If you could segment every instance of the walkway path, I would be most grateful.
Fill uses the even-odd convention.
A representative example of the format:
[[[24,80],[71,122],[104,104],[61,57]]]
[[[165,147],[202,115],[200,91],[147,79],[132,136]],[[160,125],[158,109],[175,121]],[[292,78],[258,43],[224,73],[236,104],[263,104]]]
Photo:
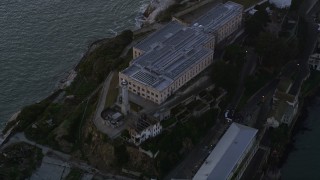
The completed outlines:
[[[38,144],[35,142],[28,140],[23,132],[22,132],[14,134],[10,139],[9,139],[7,143],[2,146],[0,150],[2,150],[6,147],[12,144],[17,143],[24,142],[35,146],[41,149],[43,154],[47,157],[55,162],[55,163],[60,162],[62,163],[60,164],[55,164],[58,166],[62,166],[67,167],[65,166],[75,167],[80,169],[87,173],[92,174],[99,174],[105,177],[116,179],[130,180],[130,178],[125,177],[101,172],[97,169],[85,163],[72,158],[69,154],[66,154],[62,152],[54,150],[49,147],[42,145]],[[46,161],[48,158],[46,158],[44,162],[42,163],[48,163],[48,161]],[[56,179],[55,177],[51,177],[52,179]],[[40,180],[43,177],[39,177]],[[58,175],[56,176],[60,176],[62,175]],[[49,170],[46,171],[49,172]]]
[[[110,138],[114,138],[122,131],[118,128],[113,128],[104,123],[105,121],[101,116],[101,112],[103,111],[105,107],[105,103],[106,99],[109,89],[110,84],[113,77],[116,72],[113,71],[109,73],[109,74],[105,81],[104,80],[103,86],[99,99],[95,114],[94,115],[93,121],[97,129],[101,132],[108,135]]]

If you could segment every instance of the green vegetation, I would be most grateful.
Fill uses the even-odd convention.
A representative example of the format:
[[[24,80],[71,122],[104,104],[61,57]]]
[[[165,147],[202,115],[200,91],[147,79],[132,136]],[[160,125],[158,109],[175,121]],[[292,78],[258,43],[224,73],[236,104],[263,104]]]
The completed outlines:
[[[278,71],[280,70],[282,66],[290,60],[294,59],[297,55],[298,51],[297,46],[298,48],[297,43],[295,40],[288,42],[283,38],[277,38],[274,34],[268,33],[260,33],[258,37],[255,40],[255,50],[260,57],[261,60],[263,65],[270,68],[275,68],[277,72]]]
[[[9,146],[4,149],[0,155],[0,164],[1,168],[0,171],[0,175],[1,179],[26,179],[31,176],[33,171],[39,166],[40,166],[43,156],[41,149],[38,148],[34,146],[24,143],[17,143],[19,144],[14,144]]]
[[[177,119],[175,117],[171,117],[171,118],[161,121],[161,124],[163,128],[166,128],[177,122]]]
[[[81,180],[82,175],[82,171],[79,169],[71,169],[71,170],[65,179],[66,180]]]
[[[123,166],[125,164],[129,161],[129,155],[125,145],[123,144],[119,145],[118,145],[114,147],[114,151],[116,159],[116,161],[119,166]]]
[[[103,81],[106,77],[110,71],[112,69],[116,69],[119,65],[121,61],[119,57],[125,47],[130,43],[131,43],[133,34],[130,30],[125,30],[127,31],[124,31],[119,35],[114,38],[110,39],[105,43],[96,48],[90,53],[86,59],[79,64],[78,69],[79,74],[97,81],[99,83]]]
[[[227,63],[223,61],[217,61],[213,66],[212,70],[212,74],[211,74],[213,82],[219,87],[221,87],[228,91],[229,96],[231,96],[233,95],[235,91],[235,87],[239,86],[238,85],[239,75],[241,68],[237,67],[235,64]]]
[[[292,0],[290,8],[290,11],[298,11],[300,6],[304,0]]]
[[[155,153],[159,150],[160,152],[156,159],[156,166],[160,171],[161,176],[163,176],[171,170],[192,148],[196,144],[206,135],[209,130],[214,124],[217,118],[218,110],[212,109],[202,115],[198,118],[192,118],[184,124],[178,122],[174,128],[170,131],[165,131],[159,136],[155,138],[149,140],[145,142],[141,145],[143,149],[150,150]]]
[[[304,96],[306,96],[316,88],[319,87],[320,81],[320,72],[316,70],[311,70],[310,72],[310,76],[303,84],[301,90],[301,94]]]
[[[245,62],[246,60],[246,48],[241,46],[237,44],[231,44],[225,48],[225,53],[223,58],[225,61],[229,61],[230,63],[234,64],[238,67],[241,68]]]
[[[21,131],[25,131],[27,137],[41,144],[46,144],[58,150],[62,142],[61,140],[68,142],[72,146],[70,150],[80,150],[82,134],[81,136],[83,122],[91,116],[95,108],[99,92],[99,86],[111,70],[115,70],[125,66],[128,62],[128,58],[131,54],[124,58],[119,58],[119,57],[123,50],[132,40],[132,32],[127,30],[115,37],[108,39],[95,42],[76,68],[77,72],[77,76],[69,87],[65,89],[66,94],[61,94],[61,89],[49,97],[38,103],[25,107],[16,119],[20,121],[16,130]],[[108,103],[114,102],[116,95],[111,94]],[[115,77],[112,81],[112,87],[116,84],[117,79]],[[66,98],[67,95],[73,95],[69,98]],[[115,92],[113,88],[111,88],[111,92]],[[56,139],[59,135],[61,139]]]
[[[121,136],[127,139],[131,139],[129,138],[131,137],[129,131],[126,129],[121,132]]]
[[[248,76],[245,80],[245,90],[242,96],[238,105],[238,109],[241,109],[246,103],[248,99],[252,96],[260,89],[265,85],[275,76],[268,71],[264,69],[260,69],[255,75]]]
[[[135,103],[130,101],[129,104],[130,102],[130,109],[136,112],[138,112],[143,109],[141,106]]]
[[[264,29],[267,24],[270,20],[268,14],[265,9],[260,6],[257,6],[257,12],[245,22],[245,31],[251,36],[255,36],[259,35],[260,32],[264,31]]]
[[[253,95],[256,92],[265,85],[269,81],[274,77],[271,73],[263,69],[261,69],[254,75],[248,76],[245,81],[245,90],[244,94],[247,96]]]
[[[280,153],[284,151],[285,149],[285,147],[289,140],[289,129],[287,125],[283,124],[276,128],[272,128],[270,131],[271,144],[271,148],[276,150]]]
[[[60,91],[58,91],[56,92],[47,98],[41,101],[32,105],[26,106],[26,107],[22,109],[21,113],[18,115],[17,119],[19,122],[19,123],[15,130],[21,131],[34,122],[38,119],[39,119],[44,110],[48,107],[51,102],[59,95]],[[6,127],[5,131],[9,128],[7,127]]]
[[[114,38],[108,40],[97,47],[90,53],[87,56],[83,61],[81,61],[77,68],[78,74],[77,78],[74,81],[71,86],[67,88],[68,94],[72,94],[81,100],[86,97],[106,78],[110,71],[116,69],[122,65],[125,60],[119,57],[124,48],[132,41],[132,35],[133,35],[131,31],[127,30],[122,32],[122,33]]]
[[[119,91],[118,87],[119,81],[119,79],[118,72],[115,72],[111,80],[108,92],[106,98],[105,107],[108,108],[106,107],[111,107],[117,100],[118,95]]]
[[[182,10],[186,7],[186,3],[182,4],[178,3],[176,3],[170,6],[166,9],[163,11],[162,11],[157,15],[156,20],[158,22],[167,22],[171,20],[173,14],[174,14]]]

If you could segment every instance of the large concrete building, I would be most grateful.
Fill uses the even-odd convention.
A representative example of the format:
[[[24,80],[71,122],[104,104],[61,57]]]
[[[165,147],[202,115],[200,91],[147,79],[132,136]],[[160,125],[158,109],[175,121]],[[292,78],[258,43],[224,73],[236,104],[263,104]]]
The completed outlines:
[[[128,83],[128,90],[144,98],[160,104],[164,101],[186,83],[201,72],[210,65],[213,61],[214,48],[216,43],[221,41],[234,32],[240,27],[242,20],[242,15],[243,7],[239,4],[231,2],[218,5],[197,20],[190,26],[185,26],[175,21],[170,22],[166,26],[154,33],[138,44],[133,49],[133,59],[130,63],[129,67],[119,73],[120,83],[125,79]]]
[[[226,132],[222,137],[208,157],[197,172],[193,178],[195,180],[227,180],[232,179],[236,180],[240,179],[244,171],[254,155],[258,147],[256,143],[256,135],[258,130],[253,128],[236,123],[232,123]]]

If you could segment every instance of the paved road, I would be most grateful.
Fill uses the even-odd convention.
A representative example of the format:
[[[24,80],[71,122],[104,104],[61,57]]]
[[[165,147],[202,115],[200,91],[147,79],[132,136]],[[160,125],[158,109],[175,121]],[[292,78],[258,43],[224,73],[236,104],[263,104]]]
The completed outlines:
[[[90,173],[94,172],[94,174],[99,174],[106,177],[107,178],[120,179],[127,180],[131,180],[131,178],[123,177],[125,176],[113,175],[114,174],[100,172],[99,170],[85,163],[86,162],[79,161],[73,158],[68,154],[66,154],[62,152],[54,150],[49,147],[42,145],[38,144],[35,142],[31,141],[26,138],[24,133],[17,133],[10,137],[10,138],[7,143],[2,146],[0,150],[2,150],[6,147],[10,145],[15,143],[24,142],[35,146],[41,149],[43,154],[48,156],[53,159],[55,159],[58,161],[62,162],[61,166],[66,166],[66,164],[69,166],[76,167],[84,171],[85,172]]]
[[[169,180],[173,178],[176,179],[191,179],[200,167],[210,153],[211,151],[225,131],[228,128],[229,124],[223,123],[220,122],[224,120],[222,120],[218,119],[216,125],[210,129],[208,133],[202,141],[196,145],[183,161],[164,178],[165,180]],[[214,146],[209,146],[212,145]]]
[[[105,106],[106,96],[107,96],[110,84],[110,83],[115,72],[113,71],[109,73],[109,74],[105,81],[104,80],[102,91],[100,95],[98,103],[95,114],[94,115],[93,122],[97,129],[105,134],[107,134],[110,138],[115,137],[118,133],[119,135],[119,131],[117,128],[113,128],[109,126],[104,123],[105,120],[101,117],[101,112],[104,110]]]
[[[238,86],[232,102],[230,106],[236,108],[245,90],[245,86],[244,84],[245,78],[251,74],[255,68],[257,59],[257,56],[252,48],[251,48],[247,50],[246,59],[246,64],[245,62],[240,73],[239,84]]]
[[[307,35],[304,49],[302,55],[299,59],[298,62],[299,64],[298,75],[290,91],[291,94],[295,94],[299,91],[304,79],[308,76],[310,72],[308,64],[308,59],[310,54],[312,54],[317,42],[317,38],[316,38],[319,34],[317,22],[316,24],[312,16],[316,14],[316,12],[319,12],[320,8],[320,2],[315,3],[315,5],[313,0],[310,1],[306,1],[309,3],[306,3],[302,6],[300,14],[306,21],[307,23]],[[314,4],[313,8],[309,7]],[[308,14],[305,13],[306,9],[308,12]]]
[[[119,136],[122,130],[124,130],[127,126],[129,122],[130,121],[125,121],[120,127],[114,128],[113,128],[105,123],[105,120],[101,117],[101,113],[104,109],[105,107],[105,103],[111,81],[116,72],[114,71],[113,71],[109,73],[109,74],[105,81],[104,80],[102,91],[100,95],[98,103],[94,116],[93,120],[94,124],[99,131],[103,133],[108,135],[111,139],[115,138]]]

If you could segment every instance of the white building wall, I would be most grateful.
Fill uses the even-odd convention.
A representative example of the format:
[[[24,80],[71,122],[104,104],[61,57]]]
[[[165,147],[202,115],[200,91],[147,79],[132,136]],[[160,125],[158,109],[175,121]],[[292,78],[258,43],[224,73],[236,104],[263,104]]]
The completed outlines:
[[[309,63],[310,68],[320,71],[320,54],[316,54],[318,53],[314,54],[313,54],[309,56],[308,65]]]
[[[144,53],[145,52],[139,49],[134,47],[133,48],[133,59],[135,59]]]
[[[160,134],[162,130],[162,126],[161,126],[160,122],[157,123],[148,127],[139,133],[139,134],[135,132],[131,134],[131,138],[132,140],[140,138],[139,139],[139,141],[134,141],[134,144],[139,145],[143,142],[150,138],[154,137]]]

